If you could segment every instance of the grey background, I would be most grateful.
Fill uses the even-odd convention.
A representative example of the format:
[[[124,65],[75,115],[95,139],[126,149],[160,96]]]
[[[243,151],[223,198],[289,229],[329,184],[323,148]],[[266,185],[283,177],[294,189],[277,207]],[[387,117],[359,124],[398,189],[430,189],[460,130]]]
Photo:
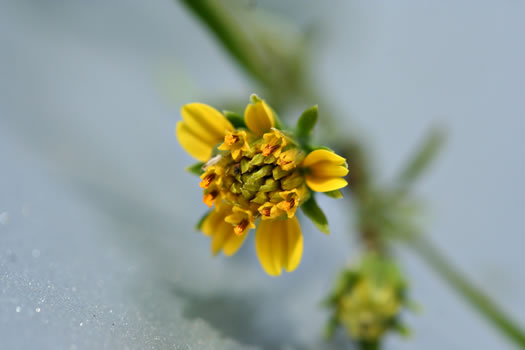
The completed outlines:
[[[327,315],[318,302],[329,290],[338,269],[357,252],[344,207],[329,199],[321,201],[333,226],[332,236],[325,236],[304,221],[305,253],[298,271],[275,279],[265,275],[257,262],[251,238],[235,258],[211,257],[208,239],[193,231],[193,224],[204,210],[195,178],[181,170],[193,161],[181,150],[172,132],[183,103],[249,95],[255,88],[194,19],[177,3],[170,1],[59,1],[1,0],[0,5],[0,343],[2,349],[133,349],[340,348],[346,341],[341,336],[328,345],[319,336]],[[328,2],[256,2],[256,6],[277,10],[300,26],[319,22],[325,33],[315,55],[315,74],[323,91],[341,113],[341,123],[354,133],[360,133],[373,149],[376,169],[386,184],[432,124],[446,125],[451,137],[441,158],[418,185],[416,193],[427,200],[426,226],[431,237],[464,272],[525,327],[525,271],[521,255],[525,244],[522,219],[525,206],[524,128],[525,106],[525,3],[521,1],[362,1]],[[411,283],[411,297],[423,306],[422,313],[404,315],[414,334],[409,341],[392,335],[385,341],[388,349],[510,349],[514,348],[444,285],[418,258],[400,248],[401,263]]]

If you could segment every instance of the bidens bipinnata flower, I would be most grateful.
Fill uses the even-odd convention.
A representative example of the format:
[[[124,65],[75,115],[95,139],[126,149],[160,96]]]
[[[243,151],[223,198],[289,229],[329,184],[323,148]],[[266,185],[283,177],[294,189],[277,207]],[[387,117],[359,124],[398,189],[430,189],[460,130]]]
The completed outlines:
[[[406,299],[406,286],[395,263],[387,258],[371,253],[364,257],[359,266],[346,269],[342,272],[331,296],[327,299],[326,303],[334,312],[327,328],[327,335],[331,335],[339,325],[345,328],[348,334],[352,339],[363,342],[379,342],[384,333],[390,329],[396,330],[406,335],[408,331],[401,323],[399,316],[402,307],[408,305]]]
[[[197,226],[203,233],[211,237],[213,255],[223,251],[225,255],[231,256],[241,247],[250,230],[256,228],[255,241],[257,255],[264,270],[270,275],[280,275],[283,268],[289,272],[297,268],[301,259],[303,248],[303,239],[296,212],[299,207],[322,231],[329,233],[326,218],[316,203],[312,191],[327,193],[335,197],[340,197],[339,189],[348,185],[343,178],[348,172],[346,160],[328,149],[316,149],[309,144],[309,137],[317,119],[317,106],[313,107],[304,112],[295,131],[284,130],[274,111],[262,100],[253,94],[249,105],[245,108],[244,118],[231,112],[222,113],[205,104],[193,103],[182,107],[182,121],[178,122],[176,129],[177,138],[184,149],[200,162],[188,169],[200,175],[200,186],[203,191],[203,201],[210,209]]]

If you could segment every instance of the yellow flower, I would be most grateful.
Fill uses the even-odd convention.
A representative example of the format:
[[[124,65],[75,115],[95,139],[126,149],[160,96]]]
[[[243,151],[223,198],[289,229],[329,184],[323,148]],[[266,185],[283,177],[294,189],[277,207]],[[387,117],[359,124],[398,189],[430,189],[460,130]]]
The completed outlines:
[[[220,196],[220,192],[218,188],[216,187],[212,187],[214,188],[207,188],[204,192],[203,197],[203,201],[207,206],[211,208],[213,205],[216,199]]]
[[[222,250],[226,256],[230,256],[234,255],[244,242],[247,235],[239,235],[235,234],[231,225],[224,220],[226,216],[231,213],[231,206],[224,206],[220,209],[217,209],[211,212],[205,219],[202,224],[201,229],[205,235],[210,236],[212,239],[211,247],[213,255],[217,255]]]
[[[296,164],[301,162],[304,157],[303,153],[297,148],[293,148],[285,151],[281,153],[278,160],[277,159],[277,163],[281,168],[282,170],[287,171],[292,170],[298,165]]]
[[[287,214],[288,218],[292,218],[294,216],[297,209],[301,203],[305,196],[305,191],[303,185],[303,189],[299,189],[295,188],[289,191],[283,191],[279,193],[283,200],[277,204],[277,207]]]
[[[261,144],[260,149],[263,156],[266,157],[273,155],[276,159],[281,153],[282,148],[286,146],[287,143],[286,136],[277,129],[271,129],[271,131],[264,134],[263,137],[264,142]]]
[[[326,167],[323,162],[325,158],[313,157],[314,151],[305,159],[305,152],[291,132],[281,131],[277,117],[267,103],[252,94],[251,102],[245,109],[244,122],[234,123],[242,126],[236,129],[222,114],[212,107],[199,103],[188,104],[182,108],[183,121],[177,124],[176,132],[179,142],[188,153],[205,164],[192,167],[193,171],[199,172],[201,179],[199,185],[203,191],[203,202],[212,210],[201,225],[202,231],[212,238],[212,250],[215,255],[222,249],[226,255],[233,255],[239,248],[251,229],[256,228],[256,251],[264,271],[271,275],[280,275],[283,268],[290,273],[299,265],[302,256],[303,240],[300,226],[295,211],[310,197],[310,191],[305,184],[309,177],[319,176]],[[313,221],[312,214],[307,214]]]
[[[344,187],[348,184],[347,181],[342,178],[348,174],[348,170],[346,160],[342,157],[330,151],[322,149],[318,149],[313,151],[307,155],[302,164],[302,167],[307,169],[307,172],[305,176],[308,187],[314,191],[321,192],[326,192],[336,190]]]
[[[258,208],[259,213],[261,214],[262,220],[270,220],[275,219],[283,215],[283,211],[280,209],[276,203],[268,202],[266,202]]]
[[[225,217],[225,222],[229,223],[235,227],[233,229],[235,234],[239,235],[243,235],[246,231],[250,229],[255,228],[255,218],[250,210],[246,210],[238,206],[234,206],[231,214]]]
[[[256,252],[262,266],[266,273],[272,276],[277,276],[281,274],[283,268],[288,272],[295,270],[298,266],[302,257],[303,245],[303,239],[300,226],[296,216],[290,219],[270,221],[271,220],[264,220],[260,222],[256,231]]]
[[[251,98],[253,103],[247,105],[244,115],[246,125],[254,134],[260,137],[261,136],[275,126],[275,117],[272,109],[268,106],[264,100],[259,99],[256,95],[252,95]]]
[[[199,103],[192,103],[182,107],[181,112],[183,121],[177,123],[176,128],[176,135],[183,148],[193,157],[202,162],[208,161],[212,155],[212,151],[216,144],[223,140],[227,131],[233,131],[234,129],[231,123],[218,111],[212,107]]]
[[[239,160],[241,156],[245,153],[249,152],[251,148],[249,144],[246,131],[241,130],[239,131],[228,131],[224,139],[224,142],[217,149],[225,151],[230,151],[232,157],[235,161]]]

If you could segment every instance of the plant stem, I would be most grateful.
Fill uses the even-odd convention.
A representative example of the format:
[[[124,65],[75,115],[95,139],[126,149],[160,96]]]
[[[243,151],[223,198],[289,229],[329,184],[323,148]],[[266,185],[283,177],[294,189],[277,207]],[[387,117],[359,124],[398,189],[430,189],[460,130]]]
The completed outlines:
[[[421,236],[407,242],[415,252],[460,295],[483,316],[504,335],[505,335],[521,348],[525,349],[525,334],[521,328],[513,321],[486,295],[482,292],[463,276],[435,246],[428,238]]]
[[[252,78],[263,83],[264,86],[270,83],[269,76],[263,72],[267,64],[257,53],[257,48],[252,43],[240,26],[230,14],[216,2],[208,0],[180,0],[191,12],[203,22],[220,43],[224,46],[226,50]]]
[[[436,127],[432,127],[423,141],[409,160],[399,175],[398,180],[399,185],[402,189],[406,189],[416,181],[429,166],[436,157],[444,144],[445,136],[445,132],[442,128]]]

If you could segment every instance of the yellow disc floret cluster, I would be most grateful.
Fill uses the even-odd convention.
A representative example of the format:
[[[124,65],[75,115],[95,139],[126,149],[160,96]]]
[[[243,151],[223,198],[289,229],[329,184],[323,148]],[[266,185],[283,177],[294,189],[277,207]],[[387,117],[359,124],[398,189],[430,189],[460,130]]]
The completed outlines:
[[[280,275],[282,270],[292,271],[298,266],[302,255],[303,243],[300,226],[296,217],[296,210],[311,197],[311,191],[326,192],[337,190],[348,184],[343,178],[348,172],[345,159],[326,149],[307,151],[295,139],[293,133],[282,129],[272,109],[262,100],[252,94],[252,102],[247,106],[241,125],[233,126],[232,122],[212,107],[198,103],[182,106],[183,121],[177,123],[176,134],[183,148],[202,163],[200,186],[203,190],[203,201],[211,210],[199,228],[212,239],[212,251],[215,255],[222,250],[227,255],[233,255],[242,244],[249,230],[256,228],[256,251],[263,268],[269,275]]]
[[[215,203],[217,207],[224,205],[232,206],[232,213],[224,219],[233,226],[233,232],[238,235],[242,235],[249,229],[255,228],[255,222],[259,217],[263,220],[285,218],[293,218],[297,209],[306,198],[309,193],[306,187],[304,176],[298,167],[304,155],[283,132],[273,129],[259,138],[248,131],[233,131],[226,134],[224,142],[217,148],[225,152],[212,159],[204,168],[205,172],[201,176],[200,186],[204,189],[203,201],[210,207]]]

